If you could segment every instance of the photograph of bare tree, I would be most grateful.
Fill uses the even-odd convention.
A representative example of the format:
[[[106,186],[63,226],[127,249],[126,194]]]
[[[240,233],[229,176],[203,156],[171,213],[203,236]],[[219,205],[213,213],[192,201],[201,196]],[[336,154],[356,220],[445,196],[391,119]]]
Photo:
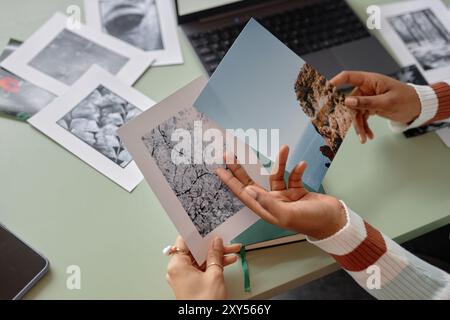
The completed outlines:
[[[214,170],[223,165],[211,165],[204,162],[200,165],[193,162],[194,155],[192,151],[190,164],[175,164],[172,158],[172,151],[182,154],[186,150],[177,150],[178,141],[171,141],[172,133],[179,128],[187,130],[192,138],[194,134],[194,121],[201,121],[203,129],[213,126],[211,121],[195,109],[191,107],[181,111],[156,127],[142,137],[142,141],[164,176],[201,236],[204,237],[243,208],[243,204],[228,189],[215,174]]]
[[[407,13],[388,18],[389,22],[408,49],[411,54],[415,57],[425,71],[439,68],[450,65],[450,33],[430,8],[423,10]]]

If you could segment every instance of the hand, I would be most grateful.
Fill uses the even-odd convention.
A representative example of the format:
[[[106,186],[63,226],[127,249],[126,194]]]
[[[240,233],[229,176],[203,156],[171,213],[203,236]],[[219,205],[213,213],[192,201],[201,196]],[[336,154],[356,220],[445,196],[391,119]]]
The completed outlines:
[[[343,71],[329,82],[337,87],[345,84],[349,84],[355,87],[350,96],[345,99],[345,104],[347,107],[357,111],[354,121],[355,130],[363,144],[369,139],[373,139],[374,135],[368,124],[368,118],[372,115],[377,115],[398,122],[407,124],[412,122],[420,115],[421,109],[421,102],[414,88],[408,85],[389,77],[380,74],[364,72]]]
[[[346,217],[345,210],[338,200],[330,196],[310,192],[303,187],[302,176],[306,168],[306,162],[301,162],[294,168],[289,177],[287,186],[284,180],[284,174],[289,152],[289,148],[285,144],[280,150],[276,164],[269,179],[271,191],[266,190],[254,182],[248,175],[243,167],[235,161],[233,156],[226,155],[227,164],[230,171],[220,168],[216,172],[220,178],[241,201],[256,214],[266,221],[282,228],[289,229],[319,239],[323,239],[334,234],[346,224]]]
[[[227,298],[227,292],[223,272],[223,267],[227,266],[237,261],[237,256],[228,254],[238,253],[240,249],[240,244],[236,244],[224,246],[221,238],[215,238],[211,244],[207,257],[207,261],[203,266],[198,266],[190,253],[186,244],[182,238],[178,236],[174,245],[183,251],[173,254],[167,268],[166,278],[169,284],[172,288],[177,299],[186,300],[214,300],[218,299],[223,300]]]

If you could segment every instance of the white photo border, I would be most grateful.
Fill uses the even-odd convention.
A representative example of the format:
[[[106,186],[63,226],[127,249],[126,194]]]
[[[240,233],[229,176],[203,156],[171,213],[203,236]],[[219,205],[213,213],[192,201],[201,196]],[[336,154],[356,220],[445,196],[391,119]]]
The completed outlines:
[[[421,10],[430,9],[447,29],[450,33],[450,13],[441,0],[431,0],[427,1],[416,0],[412,1],[402,1],[391,4],[381,5],[381,13],[382,29],[380,30],[380,34],[390,48],[392,53],[396,58],[398,63],[403,67],[415,64],[419,69],[429,83],[433,83],[448,79],[450,72],[450,65],[446,67],[427,71],[423,69],[420,63],[407,48],[403,41],[389,22],[388,19],[396,16]]]
[[[206,259],[209,244],[215,236],[219,236],[223,239],[224,243],[228,243],[260,219],[249,209],[245,206],[239,211],[209,233],[204,237],[202,237],[162,173],[156,162],[149,153],[141,138],[159,124],[172,117],[180,111],[193,106],[194,102],[207,82],[207,78],[203,76],[195,80],[177,92],[129,122],[118,130],[119,136],[142,172],[146,180],[158,198],[179,233],[186,242],[193,256],[200,266]],[[267,188],[267,177],[261,174],[261,167],[257,165],[248,165],[242,164],[254,181]],[[240,141],[235,138],[236,145]],[[219,126],[216,127],[223,132]]]
[[[181,64],[184,62],[178,36],[177,25],[175,14],[175,10],[173,5],[173,1],[165,0],[155,0],[158,12],[159,20],[164,48],[163,50],[159,50],[145,51],[156,59],[153,65],[157,66]],[[96,30],[102,32],[102,25],[99,0],[84,0],[84,5],[86,20],[86,24]]]
[[[79,28],[68,28],[68,17],[61,13],[57,12],[26,41],[13,53],[0,64],[0,66],[15,74],[20,77],[57,95],[61,95],[71,87],[40,71],[29,65],[29,62],[46,47],[61,32],[66,29],[109,50],[129,59],[127,63],[123,66],[115,76],[124,83],[129,85],[133,85],[155,60],[155,57],[126,43],[81,24]]]
[[[72,133],[56,123],[101,85],[135,106],[143,112],[155,104],[153,101],[138,91],[124,84],[112,75],[99,67],[94,65],[72,86],[70,92],[58,97],[43,110],[28,120],[29,123],[95,169],[125,189],[130,193],[144,178],[133,160],[123,168],[118,165]]]

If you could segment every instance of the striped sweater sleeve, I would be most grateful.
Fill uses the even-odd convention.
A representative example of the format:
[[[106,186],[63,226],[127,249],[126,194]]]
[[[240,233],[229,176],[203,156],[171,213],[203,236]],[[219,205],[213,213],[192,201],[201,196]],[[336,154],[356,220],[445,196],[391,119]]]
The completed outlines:
[[[347,214],[347,223],[340,231],[326,239],[320,240],[306,238],[310,242],[332,255],[335,260],[353,277],[356,282],[377,299],[450,299],[450,275],[420,259],[407,251],[366,222],[358,215],[352,211],[342,202]]]
[[[422,108],[419,117],[410,124],[406,124],[390,121],[390,125],[392,130],[399,132],[429,124],[439,122],[450,122],[450,80],[446,81],[440,82],[430,86],[422,86],[412,85],[415,89],[420,99]]]

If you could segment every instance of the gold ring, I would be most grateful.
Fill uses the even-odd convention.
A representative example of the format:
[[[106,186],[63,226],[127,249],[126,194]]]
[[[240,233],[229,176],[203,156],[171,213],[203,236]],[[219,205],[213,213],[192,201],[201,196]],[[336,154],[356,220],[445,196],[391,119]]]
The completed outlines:
[[[222,269],[222,272],[224,268],[223,265],[222,265],[218,263],[213,263],[215,262],[211,263],[207,265],[207,269],[212,266],[217,266]]]

